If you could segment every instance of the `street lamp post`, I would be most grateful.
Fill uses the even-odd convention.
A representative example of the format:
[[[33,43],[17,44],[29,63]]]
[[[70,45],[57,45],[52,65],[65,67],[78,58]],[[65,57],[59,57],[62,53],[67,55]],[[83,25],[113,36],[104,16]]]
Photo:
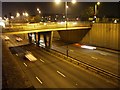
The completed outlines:
[[[68,13],[67,8],[68,10],[67,0],[65,3],[65,10],[66,22],[66,31],[68,26],[67,23]],[[68,42],[67,44],[67,48],[66,53],[68,58],[69,49],[68,48]],[[72,3],[75,4],[76,2],[76,0],[72,0]]]
[[[37,10],[39,14],[39,19],[41,19],[41,14],[40,16],[41,12],[41,11],[38,7]]]
[[[67,17],[68,19],[67,12],[67,7],[68,9],[67,0],[65,3],[65,13],[66,21],[65,19],[66,26],[66,31],[68,26],[67,25]],[[69,53],[68,48],[68,42],[67,45],[67,47],[66,54],[68,58],[68,51]]]
[[[94,14],[95,14],[94,18],[96,19],[97,17],[96,16],[98,11],[97,8],[100,4],[100,2],[97,2],[97,4],[95,4],[95,9]]]
[[[65,5],[65,23],[66,31],[68,27],[67,22],[68,14],[67,16],[68,13],[67,8],[68,10],[68,5],[66,4],[68,4],[66,0]],[[68,46],[68,42],[67,45],[67,47],[66,54],[68,58],[68,51],[69,53]],[[55,0],[56,4],[59,4],[61,1],[62,0]],[[76,0],[72,0],[72,3],[75,4],[76,2]]]
[[[68,27],[67,22],[68,14],[67,16],[68,12],[67,10],[68,8],[68,4],[66,0],[65,5],[65,23],[66,31]],[[68,46],[68,42],[67,45],[67,47],[66,54],[68,58],[68,51],[69,53]],[[59,4],[61,0],[56,0],[56,3]],[[76,0],[72,0],[72,3],[75,4],[76,2]]]

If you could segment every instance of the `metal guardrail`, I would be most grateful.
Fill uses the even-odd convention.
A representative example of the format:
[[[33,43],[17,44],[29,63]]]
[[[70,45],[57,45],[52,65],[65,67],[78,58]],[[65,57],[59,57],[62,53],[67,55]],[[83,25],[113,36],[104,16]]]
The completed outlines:
[[[108,71],[102,69],[95,66],[93,66],[85,62],[78,60],[77,59],[70,56],[67,57],[66,55],[58,51],[54,50],[53,49],[49,50],[44,49],[43,51],[45,51],[46,50],[49,55],[50,53],[48,52],[50,52],[54,55],[56,55],[62,58],[63,58],[68,61],[72,63],[80,66],[86,69],[96,73],[107,78],[111,78],[110,79],[115,81],[118,82],[120,81],[120,76],[114,74]]]

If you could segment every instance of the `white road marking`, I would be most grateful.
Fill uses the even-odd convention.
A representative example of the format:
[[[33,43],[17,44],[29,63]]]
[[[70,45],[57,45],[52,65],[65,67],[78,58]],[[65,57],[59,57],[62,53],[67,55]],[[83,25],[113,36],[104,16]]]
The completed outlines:
[[[59,71],[57,71],[57,73],[64,77],[66,76]]]
[[[44,63],[44,62],[41,58],[40,61]]]
[[[24,64],[27,68],[27,64],[25,63]]]
[[[42,81],[37,77],[36,78],[42,85]]]
[[[102,53],[100,52],[101,55],[106,55],[108,54]]]
[[[97,58],[92,56],[91,58],[95,59],[99,59]]]
[[[77,83],[74,85],[79,85]]]
[[[74,50],[70,49],[71,52],[74,52]]]

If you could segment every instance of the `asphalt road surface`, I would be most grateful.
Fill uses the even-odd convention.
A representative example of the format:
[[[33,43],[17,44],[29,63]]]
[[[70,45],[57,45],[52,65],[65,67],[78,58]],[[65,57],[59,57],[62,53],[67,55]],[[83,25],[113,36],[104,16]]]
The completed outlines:
[[[52,55],[46,54],[48,53],[42,52],[42,50],[38,47],[37,47],[34,45],[27,45],[25,46],[15,47],[11,49],[12,52],[17,61],[24,72],[28,77],[30,81],[31,81],[35,88],[105,88],[116,87],[117,83],[112,82],[110,79],[107,79],[103,77],[89,71],[82,68],[76,66],[70,63],[66,62],[64,62],[64,60],[58,57],[57,58]],[[28,60],[24,59],[24,53],[26,50],[32,52],[32,53],[37,59],[37,61],[35,62],[31,62]],[[8,42],[8,46],[10,45],[14,46],[18,46],[23,44],[25,42],[18,42],[16,43],[15,39],[13,36],[9,36],[11,37],[10,41],[6,41],[7,44]],[[92,53],[90,54],[92,55],[96,54],[96,52]],[[116,55],[114,55],[110,57],[116,57]],[[71,52],[74,52],[74,50],[71,49]],[[83,54],[87,52],[83,50],[84,53]],[[98,54],[98,50],[97,52],[98,57],[99,56]],[[89,57],[87,56],[83,57],[86,59],[85,57]],[[78,53],[77,55],[81,53],[77,52]],[[75,48],[73,47],[71,46],[71,48]],[[61,48],[60,50],[62,51]],[[107,56],[106,57],[107,59]]]
[[[112,73],[117,75],[119,74],[118,69],[118,67],[120,64],[118,60],[118,54],[108,52],[97,50],[93,50],[83,49],[79,46],[74,44],[70,44],[72,45],[68,45],[68,55],[82,61],[94,66],[95,66],[108,71]],[[9,35],[10,39],[11,40],[7,41],[6,42],[10,48],[11,47],[18,46],[28,44],[28,40],[27,39],[23,39],[26,37],[23,35],[21,35],[21,39],[22,37],[23,41],[19,42],[16,41],[16,36],[14,35]],[[54,49],[65,54],[66,54],[67,45],[66,45],[58,40],[59,41],[54,41],[52,47],[52,49]],[[3,37],[4,39],[4,36]]]
[[[75,66],[72,64],[64,62],[61,58],[58,58],[52,56],[54,55],[50,55],[44,52],[42,52],[40,48],[33,45],[26,45],[28,46],[17,47],[17,52],[14,47],[13,49],[12,47],[12,52],[14,52],[14,54],[13,54],[18,62],[20,66],[29,78],[32,83],[35,87],[36,88],[101,88],[116,87],[114,83],[110,80],[108,80],[94,73],[88,71],[82,68]],[[23,58],[23,57],[21,53],[24,53],[26,50],[31,52],[37,59],[38,60],[34,62],[30,62],[29,60]]]
[[[113,53],[99,50],[92,50],[84,49],[79,46],[74,45],[76,44],[70,44],[72,45],[68,45],[68,55],[82,61],[94,66],[95,66],[108,71],[117,75],[119,74],[118,69],[119,64],[120,66],[120,62],[118,60],[118,54]],[[52,48],[53,49],[63,53],[66,54],[67,45],[63,44],[60,44],[63,42],[57,41],[59,42],[54,42]]]

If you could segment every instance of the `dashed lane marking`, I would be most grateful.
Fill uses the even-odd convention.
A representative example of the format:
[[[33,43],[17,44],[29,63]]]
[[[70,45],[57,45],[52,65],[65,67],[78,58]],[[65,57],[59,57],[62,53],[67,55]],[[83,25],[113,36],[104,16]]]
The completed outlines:
[[[25,63],[24,64],[27,68],[27,64]]]
[[[44,63],[44,62],[41,58],[40,61]]]
[[[42,82],[37,76],[36,78],[39,82],[40,83],[42,84]]]
[[[91,58],[95,59],[99,59],[97,58],[92,56]]]
[[[64,77],[66,77],[64,74],[59,71],[57,71],[57,73]]]

